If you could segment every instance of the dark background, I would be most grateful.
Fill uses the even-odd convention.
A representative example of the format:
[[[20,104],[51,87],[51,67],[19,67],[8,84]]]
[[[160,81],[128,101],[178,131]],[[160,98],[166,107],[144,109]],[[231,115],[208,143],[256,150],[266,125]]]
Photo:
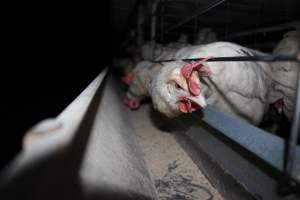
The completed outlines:
[[[0,108],[1,118],[1,132],[0,167],[5,166],[20,149],[22,136],[32,126],[43,119],[57,116],[63,109],[77,97],[80,93],[101,71],[105,67],[111,63],[111,31],[108,1],[101,1],[101,5],[87,5],[71,3],[63,5],[59,3],[31,4],[25,3],[24,5],[16,4],[3,7],[6,11],[3,18],[2,33],[2,41],[1,84]]]

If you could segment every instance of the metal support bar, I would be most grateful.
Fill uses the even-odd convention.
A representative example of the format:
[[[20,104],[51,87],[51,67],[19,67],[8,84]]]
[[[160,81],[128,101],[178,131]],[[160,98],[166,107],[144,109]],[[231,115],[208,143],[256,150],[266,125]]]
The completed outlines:
[[[153,3],[152,7],[152,11],[151,14],[152,18],[151,22],[152,20],[151,29],[151,41],[154,41],[155,40],[156,30],[156,14],[158,13],[156,13],[158,5],[160,1],[161,0],[157,0]]]
[[[195,42],[196,41],[198,36],[197,32],[198,30],[198,25],[197,27],[198,23],[198,17],[196,17],[194,21],[194,28],[193,41]]]
[[[281,61],[285,61],[300,62],[300,54],[296,55],[267,55],[267,54],[264,56],[244,56],[226,57],[214,57],[207,60],[204,62],[214,62],[241,61],[259,61],[268,62]],[[188,62],[193,61],[197,61],[202,60],[207,58],[190,58],[188,59],[181,59],[182,61],[186,61]],[[166,60],[152,61],[157,63],[166,62],[177,61],[173,59],[168,59],[170,60]]]
[[[178,19],[178,18],[182,19],[182,15],[175,15],[171,14],[167,14],[163,16],[169,18],[174,18]]]
[[[221,4],[227,0],[217,0],[211,3],[207,6],[205,8],[201,8],[198,10],[192,15],[191,16],[184,19],[182,21],[166,30],[165,34],[166,33],[167,33],[177,28],[190,21],[196,17],[203,14],[207,12],[213,8]]]
[[[137,43],[138,45],[142,45],[143,41],[144,29],[143,27],[144,23],[144,19],[143,4],[140,4],[138,8],[138,12],[137,25]]]
[[[292,195],[287,198],[280,197],[273,191],[277,184],[277,178],[273,178],[281,172],[274,169],[282,170],[282,165],[284,145],[284,139],[244,122],[243,124],[239,124],[240,120],[233,119],[229,121],[230,115],[225,117],[223,112],[213,109],[209,106],[201,112],[197,112],[191,115],[185,116],[186,120],[184,122],[181,118],[175,121],[181,125],[191,127],[186,133],[180,135],[186,135],[190,142],[184,143],[179,139],[185,146],[195,162],[204,173],[209,177],[211,177],[211,181],[222,195],[225,199],[262,199],[283,200],[287,199],[294,200],[298,198],[290,198]],[[258,198],[246,198],[243,194],[243,189]],[[242,191],[237,191],[236,183],[240,183]],[[199,118],[203,119],[207,123],[199,122]],[[300,153],[299,145],[297,153]],[[212,126],[207,126],[208,123]]]
[[[252,30],[250,30],[234,34],[230,36],[228,36],[229,41],[230,40],[241,37],[248,36],[253,34],[262,33],[278,31],[287,29],[292,28],[300,28],[300,21],[295,21],[291,22],[274,26],[265,27]]]
[[[226,4],[226,8],[225,23],[225,40],[227,40],[228,35],[229,31],[230,21],[230,4],[228,1]]]
[[[135,0],[135,2],[133,8],[131,10],[130,14],[126,23],[126,26],[124,26],[123,33],[121,37],[123,37],[118,41],[125,41],[122,45],[123,47],[127,46],[127,45],[130,40],[126,40],[126,37],[128,37],[128,34],[126,34],[130,31],[131,27],[131,23],[129,22],[133,21],[136,15],[138,8],[141,3],[141,0]]]
[[[251,152],[267,163],[275,168],[279,171],[283,171],[284,155],[283,157],[284,145],[284,140],[281,138],[263,130],[245,122],[239,119],[226,114],[213,107],[209,106],[208,107],[191,115],[197,120],[201,119],[215,129],[219,131],[219,133],[211,132],[217,135],[221,133],[244,148]],[[300,147],[298,146],[296,151],[298,155],[300,152]],[[188,123],[187,120],[191,120],[188,117],[186,121],[181,121]],[[297,159],[297,163],[299,164],[299,159]]]
[[[198,17],[195,17],[194,20],[194,27],[193,42],[195,42],[197,40],[198,34],[197,35],[198,27]],[[198,7],[197,0],[194,1],[196,2],[194,2],[196,6],[196,9]]]
[[[294,183],[292,178],[295,177],[296,180],[300,180],[300,167],[299,163],[297,163],[296,159],[297,143],[300,132],[300,69],[298,72],[297,88],[295,100],[295,105],[291,129],[288,141],[285,144],[285,148],[283,168],[283,173],[284,177],[280,180],[278,187],[278,193],[283,196],[286,196],[293,192],[293,190],[297,190],[297,185]]]
[[[287,149],[287,155],[286,155],[284,172],[287,177],[289,177],[293,175],[293,169],[295,158],[295,153],[297,144],[297,140],[299,136],[300,132],[300,86],[300,70],[298,70],[298,79],[296,95],[295,102],[295,107],[294,111],[293,118],[292,126],[288,143],[286,147]]]
[[[161,0],[157,0],[153,3],[152,8],[152,10],[151,14],[152,18],[151,27],[151,44],[153,48],[152,49],[152,57],[154,60],[154,53],[155,45],[156,29],[157,9],[158,5],[160,1]]]
[[[163,37],[164,31],[164,14],[165,6],[163,3],[160,11],[162,12],[160,12],[161,14],[160,13],[161,19],[161,25],[160,23],[161,27],[160,34],[160,40],[162,44],[164,39]]]
[[[182,25],[181,27],[187,28],[191,28],[191,29],[195,27],[192,25]],[[174,24],[171,22],[165,22],[165,24]],[[170,32],[169,31],[169,33],[170,33]]]

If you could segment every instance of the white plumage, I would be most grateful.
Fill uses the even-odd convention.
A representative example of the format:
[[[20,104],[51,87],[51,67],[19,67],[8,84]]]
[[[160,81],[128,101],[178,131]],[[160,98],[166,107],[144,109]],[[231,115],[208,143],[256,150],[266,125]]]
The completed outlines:
[[[298,66],[292,63],[239,62],[204,62],[202,68],[210,71],[210,76],[201,76],[204,74],[198,70],[192,71],[190,78],[197,85],[196,90],[200,89],[200,93],[195,94],[192,92],[189,80],[183,74],[183,69],[187,63],[179,60],[186,58],[225,57],[263,55],[263,53],[228,42],[217,42],[205,45],[196,45],[184,47],[178,50],[160,46],[156,50],[156,60],[171,59],[175,59],[179,61],[156,64],[149,61],[140,62],[133,71],[133,78],[126,96],[139,101],[147,96],[151,96],[155,108],[169,117],[174,117],[186,112],[192,112],[200,107],[204,108],[208,104],[216,107],[220,110],[256,125],[260,123],[264,114],[268,111],[269,104],[274,102],[280,98],[284,99],[285,107],[284,111],[287,116],[292,116],[290,112],[293,107],[294,93],[296,85],[296,78]],[[275,48],[274,53],[294,53],[299,50],[299,32],[293,32],[285,35],[284,39]]]
[[[177,50],[173,48],[167,47],[157,44],[154,46],[149,43],[147,43],[142,46],[142,56],[145,61],[138,62],[126,75],[122,77],[123,82],[129,86],[127,91],[123,99],[125,104],[132,109],[137,109],[140,105],[140,101],[144,99],[145,97],[149,96],[150,86],[149,86],[153,78],[157,73],[162,66],[162,64],[156,64],[151,62],[152,59],[157,60],[163,60],[174,59]],[[154,52],[154,58],[151,57]]]
[[[197,35],[197,38],[195,42],[194,43],[195,45],[206,44],[214,42],[218,41],[217,40],[217,34],[214,32],[209,28],[203,27],[205,28],[200,29]]]
[[[138,109],[140,105],[140,101],[144,99],[150,95],[149,90],[150,92],[151,82],[158,72],[162,66],[159,64],[155,64],[149,61],[140,61],[133,70],[128,76],[130,76],[126,82],[128,85],[128,89],[124,97],[124,102],[129,108],[134,109]]]
[[[295,94],[297,82],[297,76],[299,68],[299,63],[291,62],[277,62],[273,64],[273,77],[274,81],[273,88],[273,92],[270,98],[270,102],[274,102],[279,99],[283,99],[284,104],[283,109],[284,114],[291,120],[294,108]],[[300,30],[296,31],[292,31],[288,32],[284,35],[282,40],[276,46],[273,51],[274,54],[289,55],[294,55],[300,52]]]
[[[191,45],[189,44],[188,43],[188,36],[185,34],[181,34],[178,39],[177,42],[172,42],[167,44],[166,47],[177,49],[187,46]]]
[[[200,85],[201,93],[196,96],[191,94],[187,85],[186,79],[182,76],[181,69],[186,63],[181,61],[177,61],[164,64],[165,65],[153,79],[151,87],[151,93],[153,104],[156,109],[170,117],[174,117],[182,113],[179,107],[180,102],[183,97],[188,97],[193,102],[203,107],[207,104],[212,105],[225,112],[243,119],[253,124],[258,124],[261,120],[264,114],[268,109],[269,102],[268,101],[269,89],[271,85],[271,75],[272,69],[269,64],[260,62],[207,62],[203,64],[211,71],[211,75],[207,77],[201,77],[198,81]],[[188,58],[234,56],[245,56],[257,54],[263,55],[261,53],[232,43],[224,42],[217,42],[206,45],[193,46],[181,49],[176,53],[176,58]]]
[[[169,45],[164,46],[160,44],[156,44],[154,45],[150,43],[144,43],[146,44],[142,45],[141,50],[142,60],[150,60],[169,59],[173,59],[174,57],[175,52],[180,48],[175,45],[176,46],[167,46]],[[180,47],[185,46],[187,46],[187,44],[183,43],[185,44],[180,44]]]

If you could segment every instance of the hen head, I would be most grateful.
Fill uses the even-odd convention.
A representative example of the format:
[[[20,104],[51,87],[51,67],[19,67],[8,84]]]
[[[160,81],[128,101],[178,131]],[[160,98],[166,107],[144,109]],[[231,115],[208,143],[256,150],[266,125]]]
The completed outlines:
[[[174,62],[170,62],[165,64],[164,65],[156,77],[152,81],[151,94],[154,107],[155,108],[169,117],[175,117],[183,113],[190,113],[198,109],[206,107],[206,101],[204,96],[201,91],[200,82],[200,76],[208,76],[210,73],[209,69],[204,65],[203,66],[203,61],[189,64],[181,61]]]

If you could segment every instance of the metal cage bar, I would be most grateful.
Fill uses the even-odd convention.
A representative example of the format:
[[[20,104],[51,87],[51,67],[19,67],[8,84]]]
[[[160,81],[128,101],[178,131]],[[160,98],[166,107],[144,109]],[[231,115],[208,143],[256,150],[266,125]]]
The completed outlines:
[[[249,61],[257,61],[268,62],[281,61],[285,61],[300,62],[300,54],[294,55],[270,55],[266,54],[262,56],[244,56],[224,57],[214,57],[210,58],[204,62],[229,62],[236,61],[234,62],[240,61],[244,61],[242,62]],[[193,61],[199,61],[207,58],[189,58],[187,59],[178,59],[180,60],[188,62]],[[177,61],[174,59],[169,59],[167,60],[158,60],[152,61],[157,63],[168,62]]]
[[[295,107],[293,116],[293,120],[290,134],[287,146],[286,145],[287,151],[287,156],[285,160],[285,172],[284,170],[285,175],[289,177],[292,176],[298,176],[298,179],[300,179],[300,163],[296,164],[295,162],[296,152],[297,142],[300,132],[300,69],[298,72],[297,90],[296,92],[295,103]]]
[[[192,15],[191,16],[184,19],[177,24],[176,24],[173,26],[169,28],[164,32],[167,33],[185,24],[190,21],[196,17],[205,13],[219,5],[226,1],[227,0],[217,0],[215,1],[214,1],[206,6],[207,7],[201,8]]]

